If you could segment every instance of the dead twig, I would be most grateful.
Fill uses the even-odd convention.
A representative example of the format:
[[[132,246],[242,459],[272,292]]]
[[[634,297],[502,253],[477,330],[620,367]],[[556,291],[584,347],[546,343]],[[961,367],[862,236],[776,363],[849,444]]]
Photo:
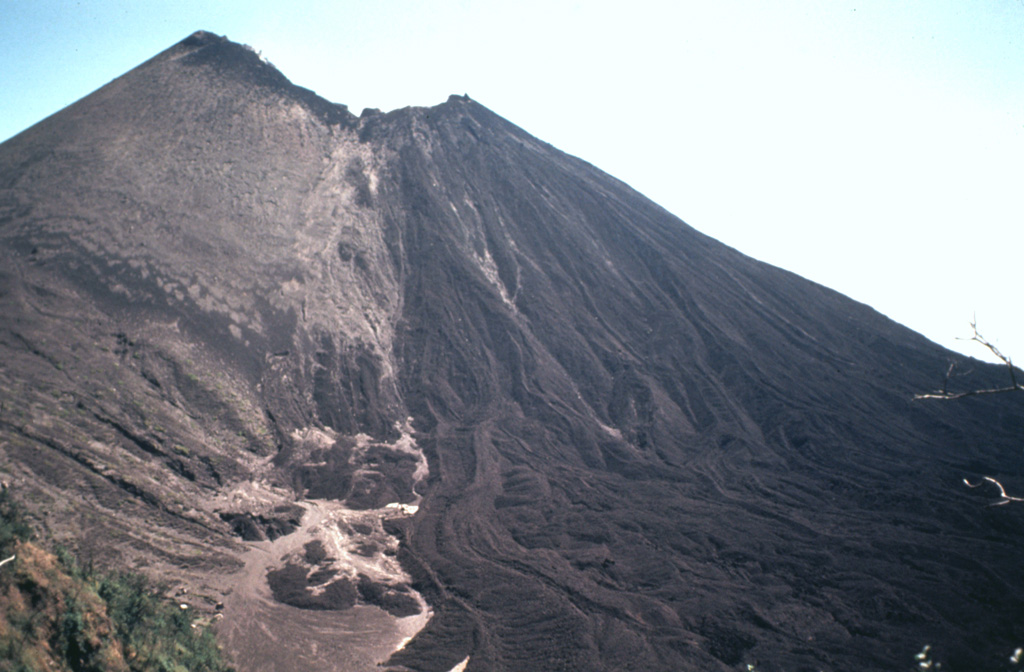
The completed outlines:
[[[954,393],[948,392],[948,385],[957,363],[951,362],[946,374],[941,391],[932,393],[914,395],[914,400],[931,399],[953,400],[971,396],[991,394],[998,394],[1019,391],[1024,391],[1024,385],[1018,381],[1016,368],[1013,364],[1011,358],[1005,355],[992,343],[982,336],[978,330],[976,318],[970,323],[975,334],[970,338],[961,340],[970,340],[978,343],[987,348],[990,352],[1007,366],[1010,379],[1010,385],[1002,387],[977,389]]]
[[[991,506],[998,506],[1006,504],[1010,502],[1024,502],[1024,498],[1011,496],[1007,495],[1003,486],[999,481],[991,477],[985,476],[983,479],[997,486],[1001,496],[999,500],[988,505]],[[962,480],[969,488],[975,488],[985,484],[981,482],[974,484],[970,483],[966,478]]]

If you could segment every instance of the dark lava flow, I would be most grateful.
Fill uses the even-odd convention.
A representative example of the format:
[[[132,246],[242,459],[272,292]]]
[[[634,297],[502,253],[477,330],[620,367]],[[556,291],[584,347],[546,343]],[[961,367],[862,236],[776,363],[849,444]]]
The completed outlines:
[[[308,661],[280,655],[296,669],[360,669],[356,655],[372,637],[344,645],[342,620],[365,611],[387,624],[431,614],[426,626],[387,662],[394,669],[448,671],[469,658],[467,670],[885,670],[909,668],[925,643],[951,669],[996,670],[1024,640],[1022,507],[987,508],[984,493],[963,488],[961,479],[991,475],[1022,492],[1022,398],[970,398],[954,404],[910,401],[939,383],[955,355],[846,297],[721,245],[589,164],[559,152],[464,96],[432,107],[355,114],[292,84],[251,49],[199,32],[0,147],[0,469],[48,531],[104,564],[138,567],[183,588],[194,608],[244,622],[232,605],[251,604],[259,627],[308,649]],[[999,384],[1000,369],[977,363],[954,383],[970,387]],[[263,655],[231,648],[247,634],[232,626],[221,635],[243,670]],[[643,121],[615,117],[616,134]],[[328,521],[313,531],[310,510]]]

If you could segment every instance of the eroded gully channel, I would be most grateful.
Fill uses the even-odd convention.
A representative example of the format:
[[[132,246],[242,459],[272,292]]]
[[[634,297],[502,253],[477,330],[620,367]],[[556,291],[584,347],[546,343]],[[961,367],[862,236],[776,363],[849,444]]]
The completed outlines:
[[[323,670],[357,672],[375,670],[427,624],[432,614],[423,598],[409,587],[409,578],[397,560],[398,540],[385,532],[384,520],[414,515],[421,498],[414,488],[429,474],[426,459],[412,437],[411,417],[400,429],[401,437],[392,444],[376,442],[366,435],[357,435],[351,458],[356,464],[356,476],[378,465],[371,459],[365,468],[358,462],[365,455],[387,451],[415,460],[413,503],[391,502],[380,508],[354,509],[339,501],[312,499],[297,502],[304,510],[299,527],[293,532],[269,541],[248,542],[243,556],[244,568],[232,578],[217,631],[236,667],[247,672],[283,672],[287,670]],[[294,496],[259,479],[240,484],[225,497],[230,508],[257,510],[288,502]],[[326,446],[336,438],[320,430],[308,430],[296,439],[314,440]],[[466,660],[454,669],[466,667]]]

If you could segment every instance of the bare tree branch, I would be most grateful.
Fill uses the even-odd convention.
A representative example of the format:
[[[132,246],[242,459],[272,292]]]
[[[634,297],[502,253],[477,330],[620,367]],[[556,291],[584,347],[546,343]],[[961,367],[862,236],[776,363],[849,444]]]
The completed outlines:
[[[1024,498],[1011,496],[1007,495],[1003,486],[999,481],[991,477],[985,476],[983,480],[994,484],[998,487],[1001,495],[1000,499],[988,505],[991,506],[998,506],[1006,504],[1010,502],[1024,502]],[[962,480],[968,487],[975,488],[985,484],[981,482],[974,484],[970,483],[966,478]]]
[[[1018,381],[1017,372],[1010,357],[1005,355],[978,331],[976,317],[970,322],[974,333],[970,339],[960,339],[974,341],[986,348],[997,358],[1006,365],[1009,375],[1009,385],[1002,387],[974,389],[962,392],[949,392],[949,383],[955,372],[957,362],[951,361],[948,368],[940,391],[931,393],[914,395],[915,400],[931,399],[952,400],[973,396],[991,394],[998,394],[1024,391],[1024,386]],[[987,506],[1000,506],[1013,502],[1024,502],[1024,497],[1011,496],[1007,494],[1003,485],[997,480],[988,476],[984,476],[982,481],[971,483],[967,478],[963,479],[964,484],[971,488],[977,488],[988,482],[996,486],[1000,494],[1000,498]],[[1019,657],[1016,651],[1014,656]]]
[[[981,335],[977,327],[976,317],[971,323],[974,334],[970,339],[963,339],[977,342],[986,348],[996,357],[1006,365],[1009,373],[1010,385],[1002,387],[977,389],[954,393],[948,392],[948,385],[957,363],[951,362],[946,374],[941,391],[932,393],[914,395],[914,400],[932,399],[953,400],[971,396],[1004,393],[1019,391],[1024,391],[1024,385],[1018,381],[1016,368],[1013,364],[1011,358],[1003,354],[996,346]]]

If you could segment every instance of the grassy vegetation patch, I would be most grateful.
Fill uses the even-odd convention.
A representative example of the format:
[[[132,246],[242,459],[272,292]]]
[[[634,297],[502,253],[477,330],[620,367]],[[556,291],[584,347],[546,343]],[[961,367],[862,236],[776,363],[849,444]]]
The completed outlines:
[[[52,554],[31,542],[32,531],[5,490],[0,495],[0,561],[7,560],[0,569],[0,670],[14,672],[48,669],[75,672],[143,672],[226,672],[231,669],[223,662],[211,629],[195,627],[192,612],[166,600],[140,575],[128,573],[101,573],[81,566],[70,552],[62,550]]]

